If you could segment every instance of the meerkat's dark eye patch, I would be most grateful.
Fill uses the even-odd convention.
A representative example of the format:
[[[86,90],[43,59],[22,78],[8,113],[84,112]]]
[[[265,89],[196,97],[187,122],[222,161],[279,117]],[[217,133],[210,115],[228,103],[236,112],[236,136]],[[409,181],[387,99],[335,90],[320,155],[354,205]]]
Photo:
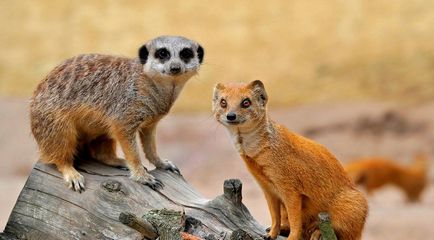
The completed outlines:
[[[146,46],[147,45],[143,45],[139,50],[139,57],[140,61],[142,64],[146,64],[148,58],[149,52]]]
[[[251,106],[251,100],[249,98],[245,98],[241,103],[241,107],[243,108],[247,108]]]
[[[203,61],[204,54],[204,50],[202,46],[199,45],[197,51],[197,53],[199,60],[200,65]]]
[[[194,53],[192,49],[188,48],[185,48],[181,50],[179,54],[180,58],[186,63],[187,63],[194,57]]]
[[[169,59],[170,59],[171,56],[169,51],[165,48],[159,48],[161,49],[157,49],[155,53],[155,58],[159,59],[163,61],[165,61]]]

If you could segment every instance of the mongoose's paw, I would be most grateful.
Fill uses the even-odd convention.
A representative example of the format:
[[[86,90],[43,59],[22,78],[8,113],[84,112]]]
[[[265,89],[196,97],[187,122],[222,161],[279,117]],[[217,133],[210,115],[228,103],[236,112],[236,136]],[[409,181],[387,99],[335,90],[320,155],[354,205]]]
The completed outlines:
[[[135,173],[132,173],[130,177],[133,180],[140,183],[148,186],[154,190],[156,190],[164,187],[164,184],[159,180],[150,174],[143,168],[143,169]]]
[[[274,238],[272,237],[268,234],[264,235],[261,237],[265,240],[273,240],[277,238],[275,236]]]
[[[310,240],[320,240],[322,239],[320,230],[316,229],[318,230],[315,230],[312,234],[310,238]]]
[[[156,168],[164,170],[168,170],[175,173],[179,175],[181,175],[180,171],[179,170],[176,165],[171,162],[172,161],[164,160],[160,160],[155,164]]]
[[[282,236],[288,237],[290,233],[290,231],[288,227],[281,226],[280,232],[279,235]],[[266,232],[269,232],[271,229],[271,227],[268,227],[266,230]]]
[[[65,172],[63,172],[63,176],[66,183],[67,183],[68,187],[69,188],[80,193],[84,191],[85,191],[84,183],[85,185],[84,177],[74,169],[72,169]]]
[[[267,233],[265,236],[266,239],[276,239],[279,234],[280,230],[280,227],[278,226],[273,227],[275,228],[271,227],[266,229]]]

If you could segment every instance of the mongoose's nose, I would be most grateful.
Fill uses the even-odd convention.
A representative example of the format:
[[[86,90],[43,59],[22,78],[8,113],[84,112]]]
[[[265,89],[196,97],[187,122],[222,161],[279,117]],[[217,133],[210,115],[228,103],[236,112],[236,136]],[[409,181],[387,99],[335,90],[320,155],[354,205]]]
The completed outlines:
[[[227,117],[227,120],[232,121],[236,120],[236,116],[237,117],[235,113],[231,112],[229,113],[228,113],[226,117]]]
[[[170,73],[173,74],[179,74],[181,70],[181,67],[175,66],[176,67],[171,67],[170,69]]]

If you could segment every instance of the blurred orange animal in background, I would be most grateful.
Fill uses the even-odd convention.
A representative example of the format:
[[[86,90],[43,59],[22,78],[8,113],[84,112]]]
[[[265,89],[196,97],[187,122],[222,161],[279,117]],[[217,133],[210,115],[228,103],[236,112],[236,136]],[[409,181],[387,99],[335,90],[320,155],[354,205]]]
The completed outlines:
[[[427,184],[428,161],[426,154],[416,154],[411,165],[405,166],[399,164],[392,160],[380,157],[365,158],[353,161],[346,165],[345,169],[356,184],[364,187],[369,195],[375,190],[389,184],[395,185],[404,191],[407,196],[407,200],[410,202],[415,202],[420,201],[420,196]]]

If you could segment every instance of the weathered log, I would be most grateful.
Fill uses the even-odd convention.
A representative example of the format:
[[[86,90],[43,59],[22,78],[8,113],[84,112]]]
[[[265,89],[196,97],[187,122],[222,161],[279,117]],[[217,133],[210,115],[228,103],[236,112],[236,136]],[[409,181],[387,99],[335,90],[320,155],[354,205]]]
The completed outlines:
[[[64,184],[61,174],[52,166],[40,163],[35,165],[13,209],[3,233],[0,233],[0,239],[39,239],[43,240],[62,239],[157,239],[181,239],[181,231],[184,236],[196,236],[202,239],[210,240],[225,239],[238,239],[242,240],[261,239],[266,235],[265,228],[256,221],[242,202],[242,182],[236,179],[226,180],[223,187],[223,194],[211,200],[205,198],[189,185],[182,176],[166,171],[154,170],[150,173],[162,181],[165,185],[163,189],[153,190],[128,178],[130,172],[89,161],[76,167],[86,179],[86,191],[81,194],[68,189]],[[331,226],[327,217],[324,222],[322,232]],[[169,224],[167,217],[171,217],[173,221]],[[180,234],[170,234],[174,231]]]
[[[241,201],[241,182],[237,180],[227,180],[224,185],[224,194],[212,200],[206,199],[188,184],[182,177],[170,172],[154,170],[150,173],[164,183],[165,187],[156,191],[144,185],[135,182],[129,179],[129,172],[100,164],[96,162],[86,162],[76,167],[86,179],[86,191],[81,194],[68,189],[65,185],[60,174],[53,166],[37,163],[31,173],[13,209],[6,227],[0,237],[7,239],[95,239],[155,239],[150,223],[141,217],[152,210],[165,208],[185,213],[185,231],[196,236],[206,239],[229,239],[233,230],[242,229],[255,238],[259,238],[266,233],[264,228],[253,218]]]

